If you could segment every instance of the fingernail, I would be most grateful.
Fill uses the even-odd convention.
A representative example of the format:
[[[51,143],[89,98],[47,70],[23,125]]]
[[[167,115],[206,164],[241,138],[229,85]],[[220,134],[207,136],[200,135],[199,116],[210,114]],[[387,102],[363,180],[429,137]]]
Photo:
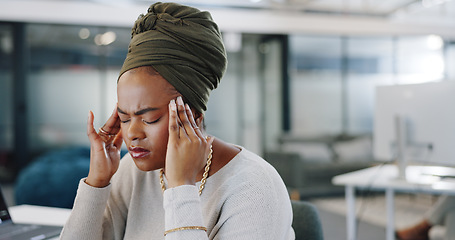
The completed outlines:
[[[170,107],[172,111],[176,111],[176,106],[175,101],[173,98],[170,102]]]
[[[182,105],[183,107],[184,104],[181,96],[177,97],[177,103],[178,105]]]
[[[188,110],[190,110],[190,108],[188,104],[185,104],[185,108]]]

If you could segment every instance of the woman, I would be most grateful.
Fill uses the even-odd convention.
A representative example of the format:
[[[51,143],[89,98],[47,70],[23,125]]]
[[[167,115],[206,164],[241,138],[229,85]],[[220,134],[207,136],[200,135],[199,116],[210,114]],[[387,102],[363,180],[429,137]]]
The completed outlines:
[[[140,16],[133,27],[132,38],[124,65],[121,70],[117,88],[118,102],[111,116],[97,134],[93,126],[94,115],[89,113],[87,131],[91,146],[90,170],[87,178],[81,180],[71,215],[62,232],[61,239],[214,239],[294,239],[291,204],[284,183],[274,168],[256,155],[241,147],[226,143],[217,138],[206,135],[203,123],[208,97],[211,90],[216,88],[226,68],[227,60],[220,33],[210,14],[193,8],[172,3],[156,3],[149,8],[147,14]],[[123,140],[130,153],[120,160],[120,148]]]

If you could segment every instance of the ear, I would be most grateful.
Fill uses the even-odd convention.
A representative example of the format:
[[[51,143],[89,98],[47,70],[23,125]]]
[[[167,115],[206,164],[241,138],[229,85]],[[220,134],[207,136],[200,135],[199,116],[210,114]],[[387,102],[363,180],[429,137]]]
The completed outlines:
[[[204,118],[204,114],[198,111],[193,107],[192,108],[190,104],[190,107],[194,118],[194,120],[199,127],[204,127],[205,129]]]
[[[195,121],[200,127],[200,123],[201,125],[204,118],[204,115],[201,113],[197,111],[194,111],[194,112],[193,116],[195,117]]]

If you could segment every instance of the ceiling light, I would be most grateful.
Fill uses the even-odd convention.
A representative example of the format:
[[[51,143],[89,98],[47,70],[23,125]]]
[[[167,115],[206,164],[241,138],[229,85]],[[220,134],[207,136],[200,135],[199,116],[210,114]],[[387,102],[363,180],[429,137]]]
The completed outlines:
[[[100,46],[103,45],[108,45],[112,43],[116,40],[116,36],[115,32],[110,31],[103,34],[97,34],[94,39],[96,45]]]
[[[4,53],[9,54],[13,52],[13,43],[12,38],[8,35],[0,37],[0,48]]]
[[[90,30],[86,28],[81,28],[79,32],[79,37],[82,39],[87,39],[90,35]]]

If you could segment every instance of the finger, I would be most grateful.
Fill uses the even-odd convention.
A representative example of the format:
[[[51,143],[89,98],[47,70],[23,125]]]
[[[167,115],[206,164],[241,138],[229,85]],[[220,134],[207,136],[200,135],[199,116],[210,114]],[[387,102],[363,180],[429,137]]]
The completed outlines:
[[[182,111],[183,110],[179,109],[179,105],[177,105],[177,119],[179,128],[178,133],[179,139],[183,138],[181,137],[186,137],[184,138],[188,139],[188,133],[186,131],[185,127],[181,118],[180,117]],[[183,111],[184,113],[184,110]]]
[[[98,135],[102,140],[105,144],[106,146],[111,144],[115,137],[115,135],[109,134],[103,132],[102,128],[100,128],[100,133],[99,131]]]
[[[113,144],[116,148],[120,150],[123,140],[122,133],[122,131],[120,130],[115,137],[114,141],[113,139]]]
[[[188,104],[185,104],[185,109],[186,107],[187,114],[189,118],[194,131],[197,135],[199,138],[204,139],[204,137],[201,130],[197,124],[194,119],[193,113],[192,113],[191,109]]]
[[[94,115],[92,111],[89,111],[87,123],[87,135],[91,144],[91,146],[96,148],[96,150],[101,150],[103,146],[103,145],[97,143],[100,139],[100,137],[96,131],[93,126],[94,120]]]
[[[89,138],[90,142],[91,142],[97,138],[98,134],[97,135],[96,131],[93,126],[94,118],[93,112],[91,111],[89,111],[87,122],[87,135]]]
[[[118,114],[117,107],[117,103],[111,115],[104,125],[103,125],[102,129],[110,135],[115,135],[119,132],[120,128],[120,120]]]
[[[172,99],[169,104],[169,142],[175,142],[178,138],[179,131],[179,127],[177,117],[177,107],[174,99]]]
[[[178,116],[183,126],[181,130],[180,131],[180,137],[182,137],[182,133],[184,133],[188,136],[192,138],[198,135],[195,134],[195,133],[193,128],[188,117],[186,108],[181,97],[180,96],[177,98],[177,102]]]

